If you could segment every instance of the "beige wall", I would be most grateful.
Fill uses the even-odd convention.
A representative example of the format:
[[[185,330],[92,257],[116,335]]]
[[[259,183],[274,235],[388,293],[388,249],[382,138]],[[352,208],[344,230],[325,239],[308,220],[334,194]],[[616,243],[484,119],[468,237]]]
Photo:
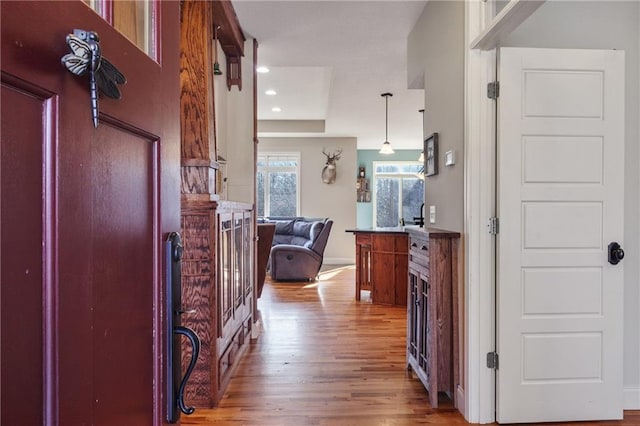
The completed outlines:
[[[214,80],[214,85],[216,104],[216,117],[218,154],[227,160],[226,172],[227,180],[226,199],[239,202],[254,203],[254,162],[253,121],[253,39],[248,39],[245,43],[244,49],[245,55],[242,59],[242,91],[235,85],[229,91],[226,84],[226,63],[224,55],[219,47],[219,62],[224,75],[216,76]]]
[[[310,217],[328,217],[334,221],[325,254],[325,263],[353,263],[355,258],[355,247],[353,235],[344,231],[356,227],[355,181],[357,173],[357,155],[355,138],[261,138],[258,147],[258,152],[299,152],[301,160],[300,169],[300,215]],[[337,163],[337,177],[335,184],[323,184],[321,177],[321,172],[326,162],[326,158],[322,151],[324,147],[328,151],[334,151],[339,148],[343,149],[341,158]]]
[[[456,231],[463,231],[464,195],[464,115],[464,2],[455,1],[429,1],[408,37],[408,84],[413,88],[424,88],[425,98],[425,136],[435,132],[439,133],[438,158],[438,175],[425,178],[425,216],[429,218],[429,206],[434,205],[436,209],[436,222],[430,225],[438,228]],[[444,154],[450,150],[455,151],[456,165],[444,167]]]

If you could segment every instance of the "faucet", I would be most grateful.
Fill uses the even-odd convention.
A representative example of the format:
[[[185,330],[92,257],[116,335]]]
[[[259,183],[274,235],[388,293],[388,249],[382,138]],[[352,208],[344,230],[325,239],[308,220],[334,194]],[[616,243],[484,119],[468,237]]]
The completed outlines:
[[[420,209],[420,216],[418,217],[414,217],[414,224],[418,224],[420,228],[424,226],[424,220],[423,209],[425,204],[423,203],[422,202]]]

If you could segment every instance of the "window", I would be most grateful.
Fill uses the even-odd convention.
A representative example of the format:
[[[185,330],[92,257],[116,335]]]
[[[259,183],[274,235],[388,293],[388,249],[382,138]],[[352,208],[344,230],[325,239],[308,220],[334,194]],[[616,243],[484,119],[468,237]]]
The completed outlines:
[[[376,227],[388,227],[399,226],[401,217],[407,225],[414,223],[414,218],[421,217],[421,208],[424,198],[424,181],[418,177],[422,164],[418,162],[373,162],[373,186],[374,190],[373,199],[373,221]]]
[[[299,173],[300,153],[260,153],[257,160],[257,213],[259,217],[298,216],[299,206]]]
[[[120,0],[107,2],[103,0],[82,0],[97,13],[113,25],[113,27],[126,37],[149,56],[157,60],[157,50],[155,44],[156,29],[155,28],[157,18],[156,7],[156,2],[149,0]]]

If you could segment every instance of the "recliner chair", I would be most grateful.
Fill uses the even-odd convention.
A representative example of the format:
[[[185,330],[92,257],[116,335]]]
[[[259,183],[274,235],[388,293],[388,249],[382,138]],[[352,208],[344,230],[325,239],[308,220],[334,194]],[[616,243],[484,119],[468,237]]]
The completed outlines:
[[[322,264],[324,251],[327,244],[333,221],[327,220],[323,222],[294,221],[292,225],[292,244],[278,244],[271,247],[270,262],[270,272],[272,279],[277,281],[312,280],[316,278]]]

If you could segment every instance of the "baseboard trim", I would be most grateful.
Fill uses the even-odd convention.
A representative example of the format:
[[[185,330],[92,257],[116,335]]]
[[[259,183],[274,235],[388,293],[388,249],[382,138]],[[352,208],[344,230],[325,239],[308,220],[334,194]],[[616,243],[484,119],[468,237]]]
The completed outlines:
[[[624,387],[623,409],[628,410],[640,410],[640,386],[633,387]]]
[[[455,401],[455,408],[457,408],[460,413],[466,418],[466,412],[465,395],[464,390],[459,384],[456,388]]]
[[[325,257],[323,260],[323,264],[328,265],[340,265],[355,264],[355,259],[353,258],[329,258]]]

